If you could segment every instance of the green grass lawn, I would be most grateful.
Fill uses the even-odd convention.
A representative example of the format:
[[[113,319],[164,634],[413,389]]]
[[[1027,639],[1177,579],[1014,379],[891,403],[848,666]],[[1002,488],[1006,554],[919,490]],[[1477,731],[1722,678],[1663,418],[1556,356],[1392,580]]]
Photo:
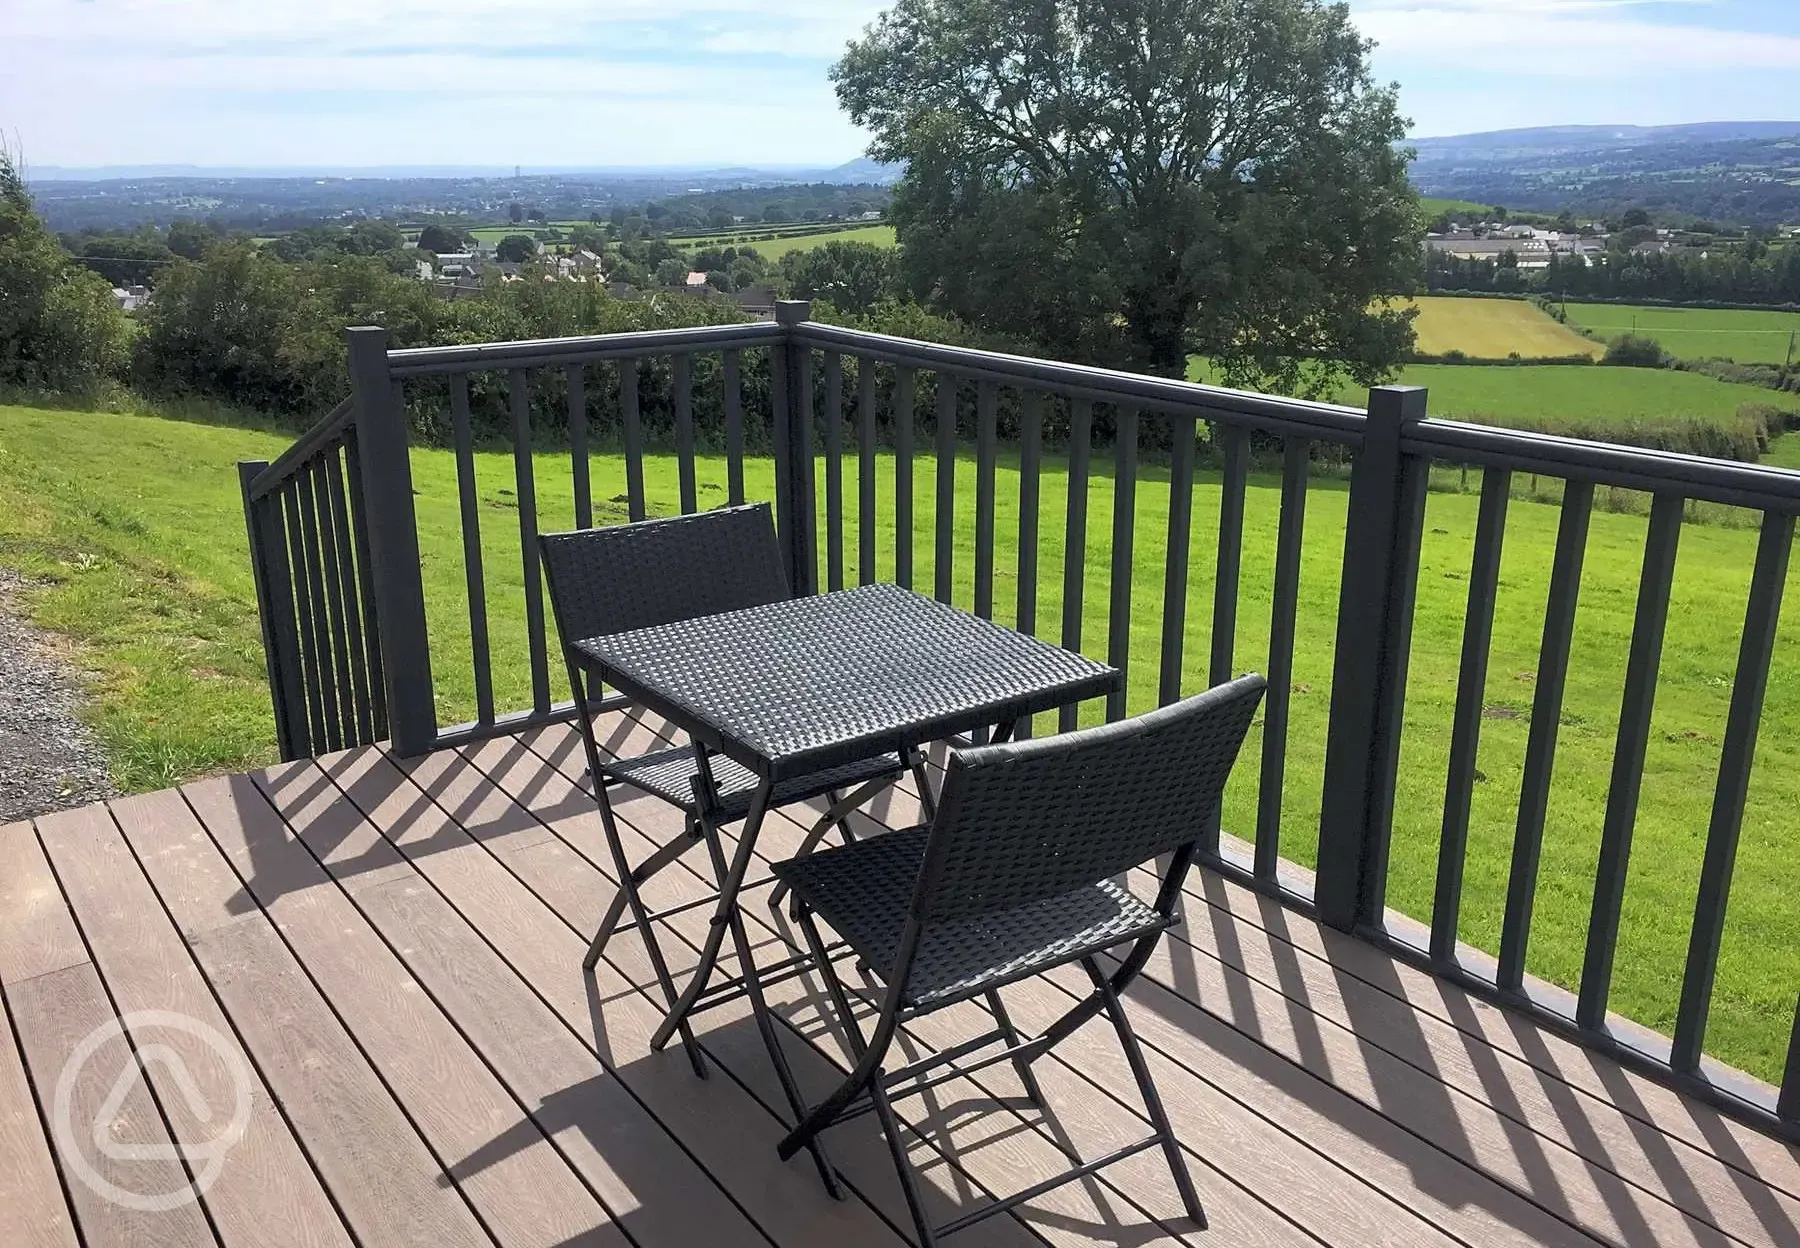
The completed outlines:
[[[1656,339],[1672,354],[1683,359],[1721,358],[1743,363],[1782,364],[1790,359],[1790,348],[1800,334],[1800,313],[1568,302],[1569,321],[1606,339],[1632,333]],[[1795,347],[1792,358],[1800,358],[1800,346]]]
[[[94,682],[93,718],[126,788],[154,788],[193,773],[268,762],[273,742],[235,475],[236,459],[274,457],[288,438],[153,418],[0,406],[0,560],[49,582],[29,598],[37,619],[73,638]],[[1683,535],[1619,950],[1614,1006],[1647,1026],[1672,1026],[1755,541],[1749,529],[1692,524]],[[1579,971],[1646,526],[1642,516],[1598,512],[1593,518],[1529,963],[1534,973],[1573,986]],[[1800,803],[1800,627],[1791,611],[1778,646],[1717,988],[1711,1051],[1765,1078],[1778,1078],[1800,980],[1800,905],[1792,812]],[[1462,934],[1479,947],[1496,948],[1557,515],[1555,506],[1519,499],[1510,513],[1481,743]],[[1477,498],[1445,492],[1429,499],[1388,900],[1406,913],[1428,919]],[[1315,856],[1346,498],[1341,481],[1318,479],[1308,499],[1282,852],[1307,865]],[[453,460],[446,452],[422,449],[413,456],[440,715],[445,723],[473,717]],[[498,698],[503,708],[529,704],[516,502],[510,458],[483,453],[477,469]],[[1161,627],[1167,479],[1147,463],[1136,503],[1129,703],[1136,711],[1154,702]],[[1258,473],[1249,488],[1236,667],[1265,669],[1279,481]],[[1188,689],[1200,687],[1208,651],[1219,484],[1203,472],[1195,496],[1185,673]],[[1088,497],[1085,651],[1106,655],[1112,488],[1101,470]],[[1066,477],[1053,461],[1045,471],[1040,518],[1039,622],[1059,621]],[[1004,463],[998,477],[996,607],[1010,623],[1017,586],[1018,478]],[[974,469],[958,460],[954,579],[960,604],[972,601]],[[543,527],[568,527],[572,512],[567,453],[544,452],[534,462]],[[932,585],[933,463],[916,464],[916,584]],[[1227,799],[1226,827],[1251,836],[1261,740],[1253,737]],[[616,455],[594,456],[594,495],[602,522],[623,518],[624,471]],[[879,574],[891,576],[895,544],[891,459],[882,459],[877,483]],[[651,510],[674,510],[678,478],[672,457],[654,456],[645,467]],[[846,566],[855,579],[855,462],[845,462]],[[702,505],[723,501],[724,463],[708,457],[699,466]],[[770,464],[747,465],[750,496],[770,496]]]

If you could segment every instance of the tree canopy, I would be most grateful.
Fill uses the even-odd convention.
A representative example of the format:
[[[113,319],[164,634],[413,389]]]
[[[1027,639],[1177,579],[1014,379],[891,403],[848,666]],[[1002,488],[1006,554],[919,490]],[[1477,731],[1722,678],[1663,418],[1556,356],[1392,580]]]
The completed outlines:
[[[898,285],[899,258],[895,250],[865,243],[832,241],[815,248],[790,251],[781,257],[780,268],[794,298],[825,300],[845,312],[863,314],[878,303],[895,297]]]
[[[496,246],[495,255],[500,262],[522,263],[531,259],[537,252],[537,242],[525,234],[511,234],[504,236]]]
[[[1419,213],[1397,142],[1406,132],[1393,88],[1374,85],[1364,42],[1341,4],[1296,0],[897,0],[832,70],[841,105],[873,134],[872,157],[908,164],[890,210],[903,244],[904,277],[916,295],[988,329],[1025,337],[1058,354],[1181,376],[1190,353],[1206,353],[1229,382],[1319,391],[1346,373],[1365,383],[1381,379],[1412,343],[1411,314],[1383,298],[1410,288],[1418,265]]]

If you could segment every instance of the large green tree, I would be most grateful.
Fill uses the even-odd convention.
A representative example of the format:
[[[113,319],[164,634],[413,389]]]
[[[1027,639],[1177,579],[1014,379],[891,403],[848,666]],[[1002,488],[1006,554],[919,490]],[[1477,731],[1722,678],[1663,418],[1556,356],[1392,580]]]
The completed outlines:
[[[898,284],[898,257],[894,249],[856,242],[832,241],[814,248],[792,250],[781,257],[780,266],[794,298],[826,300],[845,312],[864,314],[878,303],[895,297]]]
[[[1397,142],[1405,135],[1393,88],[1372,82],[1368,52],[1344,5],[1312,0],[897,0],[832,70],[841,105],[874,135],[870,155],[907,165],[890,210],[903,244],[906,278],[918,296],[984,327],[1028,338],[1057,353],[1180,376],[1192,352],[1210,356],[1227,381],[1320,390],[1346,373],[1365,383],[1383,377],[1411,343],[1410,313],[1381,298],[1410,288],[1418,262],[1419,213]]]
[[[106,279],[76,264],[38,217],[13,156],[0,146],[0,384],[64,391],[88,391],[124,367],[130,343],[130,325],[117,307]]]

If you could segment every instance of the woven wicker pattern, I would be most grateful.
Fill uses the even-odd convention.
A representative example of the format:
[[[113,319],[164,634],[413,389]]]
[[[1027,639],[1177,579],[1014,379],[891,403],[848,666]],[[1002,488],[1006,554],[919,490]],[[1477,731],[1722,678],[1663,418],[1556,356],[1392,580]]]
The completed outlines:
[[[769,505],[756,504],[620,526],[541,536],[540,545],[558,627],[566,646],[578,640],[785,600],[789,592]]]
[[[1170,926],[1172,922],[1111,880],[1015,908],[928,927],[907,978],[903,999],[908,1009],[929,1009],[1103,948]],[[778,864],[774,870],[884,978],[891,982],[897,974],[896,957],[931,832],[929,828],[915,828],[812,854],[804,859]]]
[[[608,775],[693,813],[697,807],[691,783],[699,771],[693,749],[683,746],[635,758],[617,760],[606,767]],[[890,753],[857,763],[807,775],[776,785],[771,803],[776,807],[809,799],[835,789],[847,789],[880,777],[897,777],[904,770],[899,756]],[[716,817],[727,821],[745,816],[759,779],[751,770],[726,757],[714,754],[709,761],[720,799]]]
[[[894,586],[874,585],[827,595],[793,600],[578,642],[575,649],[598,665],[608,682],[655,699],[720,732],[726,750],[741,758],[766,760],[777,777],[869,756],[1012,715],[1106,693],[1120,678],[1114,669]]]
[[[952,757],[940,806],[921,918],[933,924],[1009,910],[1073,891],[1194,841],[1219,799],[1266,685],[1261,676],[1248,676],[1140,717],[1066,735],[958,752]]]

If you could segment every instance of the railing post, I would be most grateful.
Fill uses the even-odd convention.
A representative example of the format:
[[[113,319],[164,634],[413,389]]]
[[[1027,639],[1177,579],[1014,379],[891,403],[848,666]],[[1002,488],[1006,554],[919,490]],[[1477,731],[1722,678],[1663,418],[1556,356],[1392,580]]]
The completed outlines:
[[[1425,418],[1427,391],[1420,387],[1388,386],[1371,390],[1363,442],[1351,475],[1327,748],[1315,898],[1321,920],[1342,930],[1379,923],[1385,903],[1385,883],[1428,462],[1401,454],[1401,440],[1406,427]]]
[[[794,339],[791,330],[810,319],[810,300],[785,300],[776,302],[776,321],[791,332],[772,349],[775,450],[776,454],[777,526],[788,561],[789,582],[796,597],[817,593],[816,523],[812,439],[810,351]]]
[[[310,754],[309,729],[299,668],[299,641],[294,613],[293,590],[285,532],[277,495],[252,498],[252,485],[269,466],[268,461],[241,461],[238,465],[253,578],[280,757],[287,762]]]
[[[420,755],[434,747],[437,729],[409,451],[409,429],[388,364],[388,331],[379,327],[359,327],[346,330],[363,503],[366,515],[378,635],[393,750],[402,757]]]

